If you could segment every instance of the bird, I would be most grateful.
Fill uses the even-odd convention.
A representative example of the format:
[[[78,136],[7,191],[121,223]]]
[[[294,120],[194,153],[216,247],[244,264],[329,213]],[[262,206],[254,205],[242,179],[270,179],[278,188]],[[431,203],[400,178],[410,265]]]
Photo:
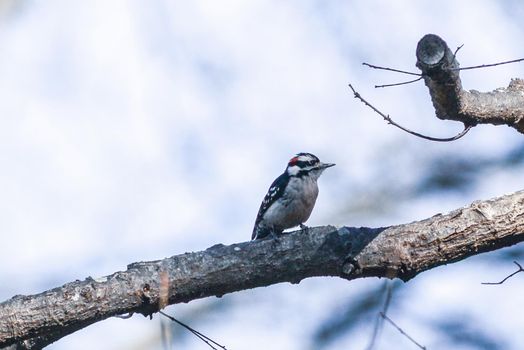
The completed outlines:
[[[253,240],[262,239],[270,236],[278,240],[278,236],[282,234],[283,230],[297,226],[304,228],[306,227],[302,224],[307,221],[311,214],[315,204],[318,194],[318,186],[317,181],[324,170],[335,165],[332,163],[323,163],[314,155],[310,153],[299,153],[290,159],[284,172],[274,180],[270,187],[261,204],[255,222],[251,239]]]

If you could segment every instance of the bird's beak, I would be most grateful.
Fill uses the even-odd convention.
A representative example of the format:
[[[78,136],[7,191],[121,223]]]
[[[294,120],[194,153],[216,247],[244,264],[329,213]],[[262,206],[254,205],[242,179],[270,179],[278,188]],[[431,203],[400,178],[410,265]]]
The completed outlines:
[[[331,163],[322,163],[321,165],[321,169],[327,169],[327,168],[335,166],[337,164]]]

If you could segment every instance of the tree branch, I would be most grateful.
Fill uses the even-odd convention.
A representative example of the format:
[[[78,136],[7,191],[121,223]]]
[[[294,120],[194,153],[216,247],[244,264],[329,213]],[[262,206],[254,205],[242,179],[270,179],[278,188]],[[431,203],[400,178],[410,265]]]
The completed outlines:
[[[428,34],[419,41],[416,52],[417,60],[417,67],[421,70],[425,83],[429,90],[437,118],[460,121],[467,125],[488,124],[500,125],[504,124],[512,127],[524,134],[524,79],[512,79],[508,87],[497,89],[491,92],[483,93],[474,90],[468,91],[462,89],[461,81],[459,75],[459,64],[446,42],[436,35]]]
[[[221,296],[227,293],[284,282],[298,283],[305,278],[317,276],[337,276],[348,280],[365,277],[399,278],[406,281],[426,270],[463,259],[476,254],[512,245],[524,240],[524,190],[499,198],[475,203],[445,215],[438,214],[426,220],[384,228],[361,228],[324,226],[309,229],[307,234],[297,231],[281,238],[279,243],[272,240],[262,240],[226,246],[219,244],[202,251],[178,255],[162,260],[129,264],[126,270],[105,277],[72,282],[36,295],[14,297],[0,304],[0,348],[17,343],[23,348],[31,348],[30,343],[38,340],[39,348],[66,335],[106,318],[126,313],[139,313],[150,316],[164,306],[165,276],[168,276],[167,303],[174,304],[211,296]]]
[[[460,133],[455,135],[451,137],[443,138],[432,137],[415,132],[399,124],[392,120],[392,118],[379,110],[373,105],[365,99],[355,90],[351,84],[347,86],[349,86],[353,93],[355,98],[359,99],[363,103],[370,108],[379,115],[390,124],[408,133],[426,140],[440,142],[447,142],[454,141],[462,137],[467,134],[472,127],[473,126],[464,124],[464,129]]]

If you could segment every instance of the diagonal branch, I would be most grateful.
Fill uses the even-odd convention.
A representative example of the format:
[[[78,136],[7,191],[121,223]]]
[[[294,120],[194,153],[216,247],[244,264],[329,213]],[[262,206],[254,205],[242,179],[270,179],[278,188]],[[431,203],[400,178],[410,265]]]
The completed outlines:
[[[504,197],[475,203],[445,215],[438,214],[425,220],[386,228],[363,228],[323,226],[309,229],[307,234],[298,231],[282,237],[279,242],[268,240],[240,243],[227,246],[219,244],[202,251],[178,255],[162,260],[129,264],[126,270],[105,277],[72,282],[36,295],[14,297],[0,304],[0,348],[13,344],[25,344],[19,348],[29,348],[37,339],[39,348],[89,325],[112,316],[128,313],[139,313],[150,316],[164,306],[166,299],[163,295],[167,289],[167,304],[174,304],[211,296],[221,296],[227,293],[284,282],[298,283],[305,278],[317,276],[336,276],[349,280],[365,277],[399,278],[406,281],[431,268],[461,260],[470,256],[508,246],[524,241],[524,190]],[[161,283],[167,277],[170,283]]]
[[[186,324],[167,314],[161,310],[160,309],[159,313],[174,322],[185,328],[192,333],[206,344],[211,348],[215,350],[219,350],[214,346],[217,346],[223,350],[227,350],[227,348],[208,337],[202,333],[194,329]]]
[[[390,318],[383,312],[380,312],[380,316],[387,321],[396,329],[409,340],[419,348],[423,350],[426,350],[427,348],[416,341],[407,333]]]
[[[461,138],[468,133],[472,126],[470,125],[464,125],[464,129],[460,133],[455,135],[451,137],[443,138],[432,137],[415,132],[399,124],[392,120],[390,116],[382,112],[365,99],[355,90],[351,84],[347,86],[349,86],[353,93],[355,98],[359,99],[363,103],[370,108],[376,113],[380,115],[385,120],[390,124],[408,133],[421,138],[432,141],[441,142],[447,142],[454,141]]]

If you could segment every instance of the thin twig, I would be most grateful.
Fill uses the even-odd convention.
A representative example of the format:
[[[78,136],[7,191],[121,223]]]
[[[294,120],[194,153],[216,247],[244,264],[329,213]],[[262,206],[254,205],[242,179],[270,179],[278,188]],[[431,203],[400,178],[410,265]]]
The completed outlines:
[[[452,65],[456,62],[456,56],[458,52],[464,45],[463,43],[462,45],[458,46],[454,52],[453,54],[453,58],[449,61],[449,64]],[[448,68],[451,66],[446,65],[446,68],[452,69],[454,68]]]
[[[381,116],[390,124],[404,131],[413,135],[427,140],[439,142],[448,142],[456,140],[464,136],[472,127],[471,125],[464,124],[464,130],[458,134],[452,137],[446,138],[437,138],[428,136],[415,132],[400,125],[395,122],[387,115],[383,113],[376,108],[372,105],[366,100],[355,90],[351,84],[348,85],[354,93],[354,97],[358,99],[374,111]]]
[[[208,337],[194,329],[162,311],[159,311],[159,313],[171,320],[177,323],[188,330],[195,335],[204,342],[211,348],[215,350],[219,350],[210,343],[212,343],[221,348],[222,349],[227,350],[226,347],[220,344]]]
[[[423,77],[421,76],[416,79],[399,83],[388,84],[380,85],[376,85],[373,87],[377,88],[381,88],[397,86],[404,85],[416,82],[422,79]]]
[[[480,284],[489,285],[498,285],[502,284],[507,280],[517,274],[524,271],[524,269],[518,262],[514,261],[512,262],[517,265],[518,269],[518,270],[509,275],[499,282],[484,282]]]
[[[453,55],[453,60],[452,60],[453,62],[456,58],[456,56],[458,52],[464,45],[465,44],[461,44],[461,45],[457,47]]]
[[[375,342],[382,328],[384,318],[381,317],[379,312],[376,319],[372,337],[370,342],[366,350],[371,350],[374,348]],[[384,284],[385,293],[386,297],[385,298],[384,305],[382,311],[383,314],[386,314],[390,304],[392,295],[392,282],[386,280]]]
[[[451,68],[450,69],[450,70],[455,71],[468,70],[472,69],[476,69],[490,67],[507,64],[519,62],[524,61],[524,58],[519,58],[521,59],[518,59],[507,61],[496,63],[490,64],[486,64],[474,66],[465,67]]]
[[[427,350],[427,348],[417,342],[408,334],[401,328],[392,320],[385,314],[381,312],[380,315],[394,327],[402,334],[407,338],[413,343],[421,349],[426,350]]]
[[[363,62],[362,65],[364,65],[374,69],[384,70],[401,73],[409,75],[420,76],[421,76],[421,74],[412,72],[395,69],[391,68],[378,66]]]

